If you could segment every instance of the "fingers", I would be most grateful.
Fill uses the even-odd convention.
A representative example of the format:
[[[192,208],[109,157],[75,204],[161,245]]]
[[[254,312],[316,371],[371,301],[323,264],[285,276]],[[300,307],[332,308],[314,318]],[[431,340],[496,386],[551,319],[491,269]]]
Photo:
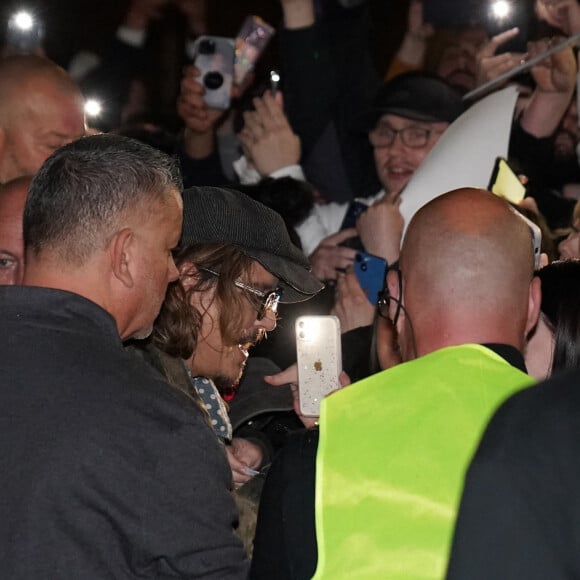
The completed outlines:
[[[233,450],[235,457],[243,463],[246,467],[245,474],[251,475],[251,470],[257,470],[262,462],[263,459],[262,450],[258,445],[247,439],[234,437],[231,442],[231,446]]]
[[[235,456],[234,449],[230,445],[226,445],[225,448],[228,461],[231,470],[234,483],[237,487],[247,482],[251,479],[252,475],[248,474],[247,471],[248,466],[246,465]]]
[[[496,52],[498,48],[519,34],[519,30],[518,26],[508,30],[494,36],[480,49],[478,56],[480,59],[483,58],[493,56]]]
[[[328,245],[337,245],[349,239],[358,235],[356,228],[347,228],[325,238],[322,243]]]
[[[353,271],[349,271],[344,275],[340,276],[337,281],[337,287],[338,291],[347,294],[354,299],[361,299],[366,301],[366,295],[360,284],[356,275]]]
[[[274,375],[270,375],[264,376],[264,381],[273,386],[279,386],[287,384],[298,384],[298,373],[297,366],[298,365],[294,364],[286,369]]]
[[[485,81],[487,81],[495,78],[507,71],[522,63],[526,55],[522,53],[504,53],[499,55],[483,58],[481,62],[481,66],[485,76]]]
[[[349,386],[352,382],[348,374],[343,370],[339,375],[339,383],[342,389],[343,387]]]

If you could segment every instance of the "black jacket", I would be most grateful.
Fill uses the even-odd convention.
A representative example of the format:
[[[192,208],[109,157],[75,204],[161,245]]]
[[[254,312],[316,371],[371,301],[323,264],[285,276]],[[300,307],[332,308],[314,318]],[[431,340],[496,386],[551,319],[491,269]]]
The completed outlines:
[[[0,287],[0,313],[0,455],[3,464],[0,473],[0,576],[13,580],[28,579],[91,580],[139,578],[190,578],[237,579],[246,577],[247,567],[242,546],[234,534],[235,508],[228,488],[232,477],[226,459],[210,429],[188,398],[153,375],[145,364],[123,349],[113,318],[94,303],[68,292],[30,287]]]
[[[520,580],[562,580],[580,577],[580,372],[575,370],[512,396],[498,411],[490,423],[468,472],[465,489],[460,507],[448,574],[448,580],[481,580],[485,579]]]

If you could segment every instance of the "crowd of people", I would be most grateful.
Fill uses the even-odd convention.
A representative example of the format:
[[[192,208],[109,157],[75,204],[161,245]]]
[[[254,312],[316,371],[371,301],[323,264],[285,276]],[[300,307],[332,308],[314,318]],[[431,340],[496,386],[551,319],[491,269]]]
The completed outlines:
[[[579,576],[577,490],[580,401],[580,134],[577,109],[578,57],[571,42],[552,52],[555,43],[580,33],[579,0],[534,0],[535,19],[549,37],[530,38],[525,53],[501,50],[520,33],[514,28],[493,35],[475,22],[442,34],[428,20],[421,0],[410,0],[406,32],[383,80],[369,55],[367,3],[280,0],[283,18],[277,28],[279,86],[253,72],[232,87],[227,109],[210,108],[207,96],[222,85],[207,83],[195,57],[208,33],[205,0],[175,1],[196,41],[187,44],[173,121],[151,112],[143,78],[146,31],[170,0],[134,0],[108,51],[99,57],[79,54],[66,71],[42,50],[5,45],[0,62],[0,451],[3,458],[0,545],[1,577],[13,579],[187,578],[304,580],[308,578],[468,579],[481,578],[563,579]],[[526,197],[515,204],[469,180],[453,191],[432,190],[423,206],[405,218],[400,206],[434,151],[443,149],[448,129],[471,113],[471,92],[547,50],[546,57],[492,90],[515,84],[518,95],[510,125],[507,161],[525,187]],[[293,323],[305,314],[332,315],[341,323],[342,369],[316,417],[303,414]],[[86,117],[85,104],[94,84],[109,87],[115,106],[106,127]],[[368,293],[358,273],[363,255],[382,265],[380,292]],[[466,146],[477,151],[480,134],[468,133]]]

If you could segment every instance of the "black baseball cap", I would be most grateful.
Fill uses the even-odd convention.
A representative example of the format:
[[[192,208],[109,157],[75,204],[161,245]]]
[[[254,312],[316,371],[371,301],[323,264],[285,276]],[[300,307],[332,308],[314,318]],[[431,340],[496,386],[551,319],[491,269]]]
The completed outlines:
[[[368,112],[361,116],[360,129],[366,131],[373,129],[380,117],[386,114],[392,114],[418,121],[451,123],[465,111],[465,105],[459,92],[443,79],[435,75],[423,72],[412,72],[399,75],[384,83],[379,89]]]
[[[308,259],[299,248],[292,243],[282,217],[277,212],[244,194],[235,190],[213,187],[192,187],[183,191],[183,227],[180,245],[187,245],[219,242],[232,245],[240,249],[242,253],[257,261],[272,274],[278,278],[283,288],[281,303],[292,303],[306,300],[321,291],[324,286],[311,272],[311,267]]]

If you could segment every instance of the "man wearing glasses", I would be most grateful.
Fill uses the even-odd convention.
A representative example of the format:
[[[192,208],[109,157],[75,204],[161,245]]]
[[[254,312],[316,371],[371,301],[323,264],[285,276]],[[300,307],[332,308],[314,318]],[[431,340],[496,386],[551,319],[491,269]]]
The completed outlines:
[[[362,199],[368,206],[381,199],[396,206],[402,191],[447,127],[465,110],[460,94],[443,80],[430,74],[415,72],[401,75],[382,85],[375,98],[371,109],[361,117],[359,129],[367,132],[373,150],[376,172],[383,188],[376,196]],[[325,239],[339,231],[350,205],[332,203],[315,207],[310,216],[297,229],[305,252],[312,255],[313,266],[316,271],[318,254],[328,260],[330,252],[317,251],[329,245]],[[348,248],[339,248],[331,259],[336,268],[344,268],[351,264],[356,252]],[[381,249],[366,247],[364,237],[362,242],[368,252],[382,255]],[[381,256],[392,262],[393,256]]]
[[[175,258],[180,275],[179,281],[170,287],[153,335],[154,343],[162,351],[156,353],[158,362],[169,379],[196,399],[219,438],[225,443],[235,483],[239,485],[247,482],[264,461],[263,448],[254,441],[232,437],[232,428],[222,396],[238,384],[247,361],[249,348],[275,329],[278,302],[291,303],[307,300],[322,289],[322,285],[310,271],[308,260],[291,241],[281,216],[272,210],[237,191],[206,187],[194,188],[184,191],[184,223],[182,237]]]

